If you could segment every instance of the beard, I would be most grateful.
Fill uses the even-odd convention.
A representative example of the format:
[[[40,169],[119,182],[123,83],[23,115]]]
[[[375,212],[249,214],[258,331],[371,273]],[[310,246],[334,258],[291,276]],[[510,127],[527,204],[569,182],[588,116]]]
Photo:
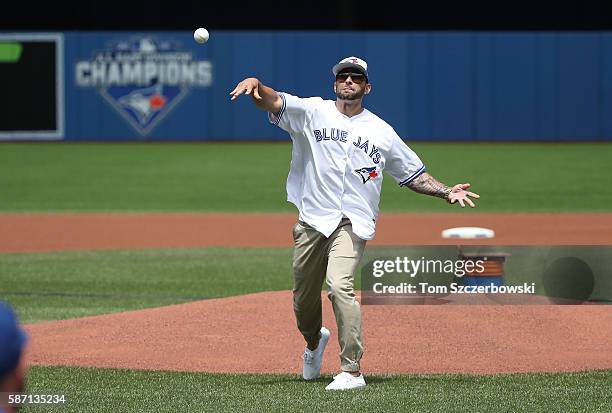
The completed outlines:
[[[365,88],[361,90],[356,90],[352,91],[348,90],[337,90],[336,95],[337,99],[342,100],[358,100],[362,98],[365,94]]]

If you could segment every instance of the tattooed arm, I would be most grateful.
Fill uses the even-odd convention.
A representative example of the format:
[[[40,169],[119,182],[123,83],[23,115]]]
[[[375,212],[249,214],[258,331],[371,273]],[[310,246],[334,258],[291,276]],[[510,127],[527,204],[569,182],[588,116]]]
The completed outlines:
[[[438,181],[426,172],[424,172],[412,181],[405,185],[414,191],[423,194],[439,197],[448,200],[448,196],[451,192],[451,188],[445,185]]]
[[[462,184],[458,184],[452,187],[450,187],[440,182],[426,172],[424,172],[412,181],[406,184],[407,187],[418,193],[429,195],[441,198],[446,200],[452,204],[458,201],[462,208],[465,206],[466,201],[471,207],[475,207],[475,205],[469,197],[479,198],[479,195],[466,190],[470,187],[470,183]]]

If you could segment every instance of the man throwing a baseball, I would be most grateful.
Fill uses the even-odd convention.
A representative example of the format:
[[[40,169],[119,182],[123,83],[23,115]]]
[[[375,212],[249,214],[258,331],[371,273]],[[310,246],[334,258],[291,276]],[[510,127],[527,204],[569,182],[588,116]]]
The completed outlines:
[[[363,107],[363,98],[372,91],[366,61],[356,57],[348,57],[333,66],[335,101],[315,97],[301,98],[276,91],[255,78],[243,79],[230,94],[232,100],[243,94],[250,95],[255,105],[268,112],[270,121],[289,133],[293,142],[291,166],[287,181],[288,201],[294,204],[300,213],[293,230],[294,244],[293,264],[294,276],[293,301],[298,328],[306,340],[306,348],[303,355],[303,377],[308,381],[319,377],[324,352],[330,333],[322,324],[321,286],[326,282],[338,329],[341,371],[325,389],[332,390],[356,389],[366,385],[360,366],[363,348],[360,306],[354,293],[354,273],[362,256],[366,242],[374,238],[383,174],[384,170],[399,184],[419,193],[439,197],[453,204],[475,206],[470,197],[479,198],[477,194],[467,191],[471,184],[444,185],[427,173],[421,160],[385,121]]]

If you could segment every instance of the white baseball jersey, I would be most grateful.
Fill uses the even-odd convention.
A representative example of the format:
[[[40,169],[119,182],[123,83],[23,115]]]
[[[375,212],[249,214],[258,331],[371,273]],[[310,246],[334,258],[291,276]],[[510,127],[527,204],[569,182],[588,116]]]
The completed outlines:
[[[328,237],[334,232],[343,217],[350,218],[355,235],[365,240],[374,239],[376,219],[379,211],[379,204],[383,175],[383,170],[393,177],[400,185],[405,185],[421,174],[426,169],[419,157],[404,143],[391,126],[367,109],[355,116],[349,117],[341,113],[332,100],[324,100],[320,97],[302,98],[281,92],[282,108],[277,114],[269,113],[269,120],[289,133],[293,142],[291,165],[287,181],[288,200],[298,208],[300,219]]]

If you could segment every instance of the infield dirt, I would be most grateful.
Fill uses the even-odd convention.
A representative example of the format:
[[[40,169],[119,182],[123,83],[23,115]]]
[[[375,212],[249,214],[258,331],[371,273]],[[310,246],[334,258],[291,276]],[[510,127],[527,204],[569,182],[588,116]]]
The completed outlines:
[[[291,228],[296,220],[296,214],[244,214],[214,213],[208,214],[168,213],[160,214],[83,213],[79,214],[0,214],[0,252],[34,252],[76,250],[185,247],[286,247],[292,245]],[[415,214],[382,214],[377,225],[377,236],[367,245],[435,245],[456,244],[456,240],[446,240],[441,238],[442,229],[461,226],[476,226],[494,229],[496,237],[485,242],[490,245],[612,245],[612,213],[571,214],[567,213],[519,213]],[[482,244],[481,240],[462,240],[462,243]]]

